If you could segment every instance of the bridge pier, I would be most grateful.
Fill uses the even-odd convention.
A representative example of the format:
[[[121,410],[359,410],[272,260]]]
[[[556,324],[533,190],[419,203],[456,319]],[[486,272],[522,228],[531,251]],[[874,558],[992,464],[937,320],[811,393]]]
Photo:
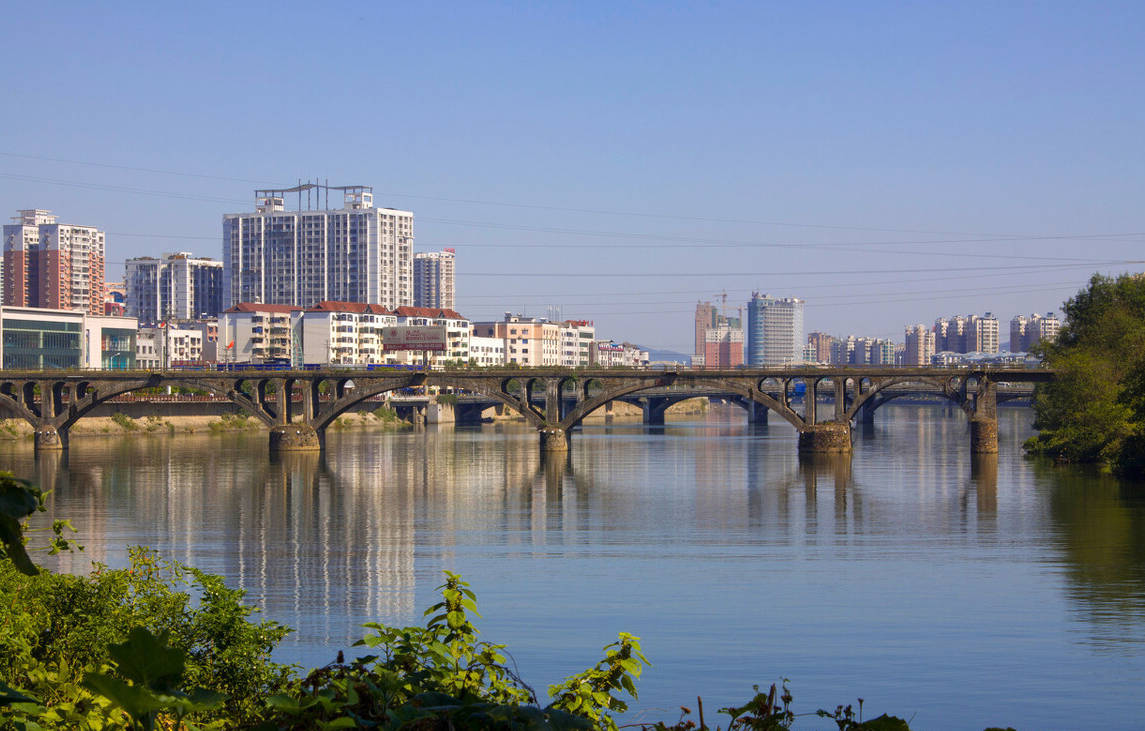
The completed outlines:
[[[269,443],[272,452],[293,452],[322,451],[322,440],[317,431],[311,426],[303,423],[274,426],[270,431]]]
[[[748,403],[748,416],[750,424],[759,425],[768,425],[768,416],[770,408],[753,400]]]
[[[977,455],[998,453],[998,419],[974,415],[970,420],[970,430],[971,452]]]
[[[665,398],[646,398],[641,399],[642,405],[643,424],[648,425],[664,426],[665,422],[665,415],[668,405],[668,400]]]
[[[59,432],[54,426],[48,425],[38,425],[35,430],[34,435],[34,447],[35,451],[58,451],[67,449],[67,431]]]
[[[845,454],[852,452],[851,433],[850,423],[846,422],[825,422],[804,426],[799,435],[798,450],[800,454]]]
[[[542,452],[547,454],[561,452],[567,452],[569,449],[569,434],[562,428],[555,426],[547,426],[539,429],[538,431],[540,438],[540,447]]]
[[[983,377],[978,384],[977,392],[974,399],[974,411],[970,419],[971,449],[972,454],[996,454],[998,450],[997,393],[996,384]]]

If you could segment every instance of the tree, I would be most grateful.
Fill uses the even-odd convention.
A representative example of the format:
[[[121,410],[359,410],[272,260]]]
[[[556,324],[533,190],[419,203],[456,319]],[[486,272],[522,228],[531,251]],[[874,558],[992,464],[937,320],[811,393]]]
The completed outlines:
[[[1145,460],[1139,455],[1145,442],[1145,275],[1125,275],[1115,278],[1093,275],[1087,287],[1064,304],[1066,319],[1056,342],[1039,344],[1037,348],[1047,366],[1056,370],[1055,381],[1039,386],[1034,402],[1036,427],[1041,433],[1027,442],[1026,450],[1065,462],[1094,462],[1111,467],[1128,476],[1140,476]]]

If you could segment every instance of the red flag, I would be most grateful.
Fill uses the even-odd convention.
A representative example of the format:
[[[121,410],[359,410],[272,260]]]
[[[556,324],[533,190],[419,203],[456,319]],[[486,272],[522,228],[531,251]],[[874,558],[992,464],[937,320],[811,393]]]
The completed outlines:
[[[230,349],[234,347],[235,346],[235,342],[233,339],[226,347],[226,349]]]

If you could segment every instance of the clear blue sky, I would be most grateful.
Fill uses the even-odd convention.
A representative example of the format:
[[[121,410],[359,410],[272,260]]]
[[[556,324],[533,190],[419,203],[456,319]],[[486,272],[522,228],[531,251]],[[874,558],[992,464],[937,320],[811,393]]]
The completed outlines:
[[[50,208],[67,221],[106,229],[111,277],[119,278],[125,258],[180,249],[220,258],[221,214],[252,209],[252,188],[322,176],[334,184],[373,184],[379,204],[416,212],[416,250],[458,249],[458,309],[473,319],[495,318],[507,309],[543,316],[550,305],[596,322],[601,335],[690,352],[694,302],[727,290],[729,306],[745,301],[752,290],[807,299],[806,329],[901,338],[904,324],[991,310],[1005,322],[1016,313],[1054,310],[1094,272],[1138,270],[1145,239],[1145,3],[1135,2],[788,3],[578,3],[300,4],[29,3],[9,9],[0,58],[4,106],[0,152],[0,209]]]

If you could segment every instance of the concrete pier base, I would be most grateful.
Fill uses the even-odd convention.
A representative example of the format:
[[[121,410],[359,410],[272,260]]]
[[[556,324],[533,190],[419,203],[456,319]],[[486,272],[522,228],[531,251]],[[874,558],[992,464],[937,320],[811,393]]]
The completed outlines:
[[[800,454],[843,454],[852,452],[851,431],[849,423],[833,422],[827,422],[806,427],[800,432],[798,446]]]
[[[36,428],[34,435],[34,448],[38,451],[44,450],[45,451],[62,450],[66,449],[67,445],[65,436],[60,434],[54,427],[47,426]]]
[[[319,435],[313,427],[303,424],[292,424],[284,426],[278,426],[270,429],[270,450],[275,451],[321,451],[321,441]]]
[[[996,454],[998,450],[998,425],[996,419],[974,416],[970,420],[971,454]]]
[[[557,427],[546,427],[538,430],[540,438],[540,445],[541,451],[545,453],[560,452],[567,452],[569,448],[569,437],[566,431]]]

